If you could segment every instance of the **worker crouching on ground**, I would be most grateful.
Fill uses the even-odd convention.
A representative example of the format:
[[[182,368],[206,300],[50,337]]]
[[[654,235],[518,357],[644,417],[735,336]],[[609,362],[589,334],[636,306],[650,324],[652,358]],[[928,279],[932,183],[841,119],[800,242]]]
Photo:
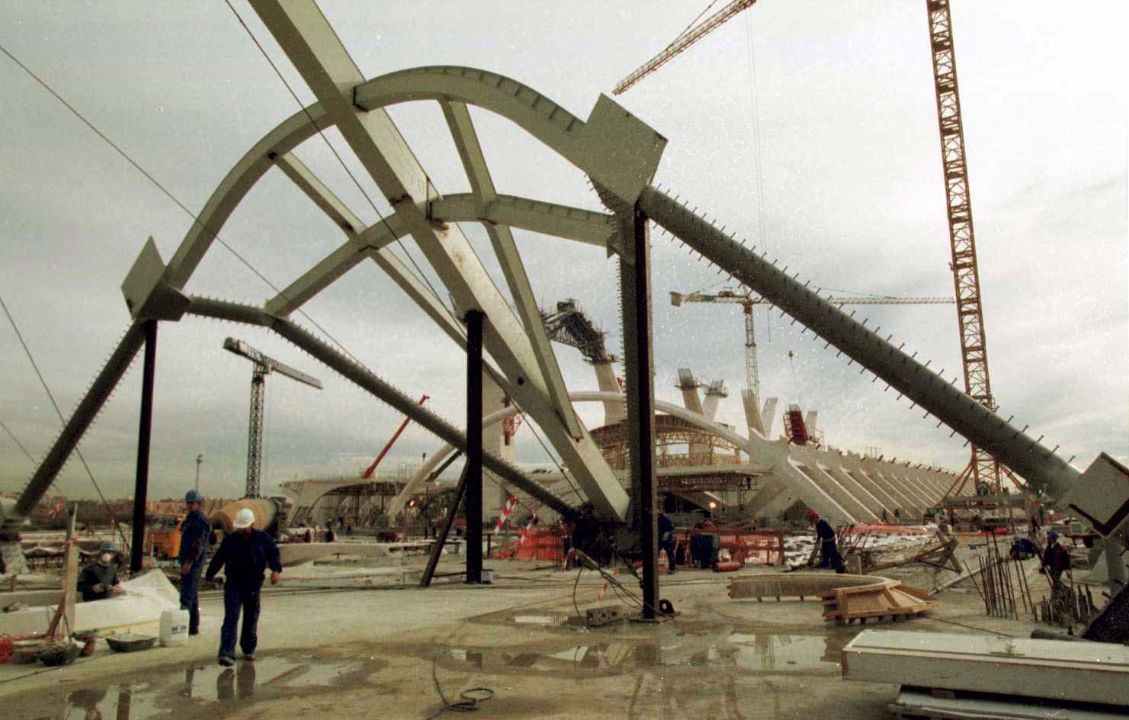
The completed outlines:
[[[90,564],[83,568],[78,580],[78,589],[81,593],[83,602],[105,599],[118,595],[123,591],[117,576],[117,565],[115,561],[116,549],[112,542],[103,542],[100,547],[100,553],[96,562]]]
[[[821,518],[815,511],[809,511],[809,520],[815,523],[815,530],[820,546],[820,561],[818,567],[822,568],[833,567],[836,573],[841,574],[847,572],[844,563],[838,549],[834,530],[826,519]]]
[[[260,610],[260,593],[266,568],[271,570],[270,579],[272,585],[279,583],[281,568],[279,550],[268,534],[253,527],[255,516],[249,508],[242,508],[233,519],[234,531],[225,536],[207,569],[206,580],[212,580],[221,568],[225,567],[224,602],[225,611],[218,660],[220,665],[230,666],[235,664],[236,631],[241,609],[243,613],[242,629],[239,636],[239,643],[245,660],[253,661],[257,644],[257,623]]]
[[[180,569],[180,608],[189,611],[189,635],[198,635],[200,620],[198,598],[200,577],[211,533],[211,525],[200,508],[204,497],[196,490],[189,490],[185,497],[187,515],[181,526],[181,537],[178,558]]]

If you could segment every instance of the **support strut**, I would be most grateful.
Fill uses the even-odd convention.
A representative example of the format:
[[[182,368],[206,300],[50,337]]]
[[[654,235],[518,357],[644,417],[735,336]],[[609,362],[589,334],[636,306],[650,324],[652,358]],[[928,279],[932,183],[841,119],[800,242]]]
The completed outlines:
[[[144,539],[146,527],[146,507],[149,471],[154,381],[158,320],[150,319],[143,322],[144,339],[144,362],[138,440],[134,498],[132,518],[132,530],[130,571],[134,575],[141,570],[144,551]]]
[[[640,538],[643,581],[643,619],[656,620],[659,595],[657,548],[655,469],[653,369],[650,299],[649,244],[646,216],[637,208],[622,214],[622,236],[625,252],[620,261],[620,287],[623,316],[625,384],[633,511],[632,520]]]
[[[482,555],[483,467],[483,434],[482,429],[483,375],[482,352],[485,314],[472,308],[465,316],[467,331],[466,399],[467,403],[466,414],[466,466],[464,471],[466,491],[467,554],[466,559],[466,584],[481,584],[483,559]]]

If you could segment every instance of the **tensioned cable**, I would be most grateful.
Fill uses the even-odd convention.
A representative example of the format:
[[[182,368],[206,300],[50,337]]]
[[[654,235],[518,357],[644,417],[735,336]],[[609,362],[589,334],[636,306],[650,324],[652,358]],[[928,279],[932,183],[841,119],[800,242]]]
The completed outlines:
[[[38,462],[12,431],[9,429],[7,425],[0,421],[0,429],[3,429],[6,433],[23,453],[26,455],[35,467]],[[58,493],[58,489],[52,481],[52,487],[54,487]]]
[[[65,107],[78,119],[107,144],[192,219],[194,224],[198,224],[263,282],[275,292],[286,297],[285,293],[272,282],[249,261],[229,244],[216,232],[206,224],[157,179],[49,85],[0,43],[0,51],[10,59]],[[297,311],[354,361],[363,366],[360,360],[353,355],[347,348],[300,307]]]
[[[678,34],[664,50],[668,50],[672,47],[695,26],[702,17],[716,4],[717,0],[711,0],[711,2]]]
[[[423,281],[428,287],[437,301],[454,321],[458,322],[453,311],[442,302],[441,297],[426,275],[398,236],[392,230],[375,203],[325,134],[322,128],[314,119],[307,108],[242,17],[229,0],[225,2],[249,37],[310,122],[333,155],[365,199],[396,243],[403,251]],[[426,179],[429,188],[431,179]]]
[[[535,424],[531,423],[525,412],[521,412],[524,423],[528,426],[545,453],[562,474],[562,476],[569,485],[573,492],[579,497],[584,497],[574,484],[565,470],[560,461],[555,457],[541,437],[536,428]]]
[[[759,93],[756,70],[756,57],[752,26],[752,14],[745,14],[745,26],[748,51],[747,62],[749,82],[747,87],[751,106],[750,118],[752,122],[754,169],[756,184],[756,193],[758,244],[762,250],[768,251],[764,204],[764,176],[762,160],[762,141],[759,111]],[[772,312],[767,312],[765,323],[768,339],[772,340]]]
[[[0,306],[12,327],[30,363],[53,407],[61,423],[65,426],[66,420],[56,400],[18,326],[2,297],[0,297]],[[114,520],[115,527],[122,536],[124,545],[128,548],[128,541],[109,504],[94,476],[80,449],[76,446],[74,451],[86,472],[110,518]],[[7,432],[27,454],[31,457],[27,450],[5,426]],[[59,489],[52,479],[51,485],[58,494],[65,496]],[[37,464],[33,457],[33,465]]]

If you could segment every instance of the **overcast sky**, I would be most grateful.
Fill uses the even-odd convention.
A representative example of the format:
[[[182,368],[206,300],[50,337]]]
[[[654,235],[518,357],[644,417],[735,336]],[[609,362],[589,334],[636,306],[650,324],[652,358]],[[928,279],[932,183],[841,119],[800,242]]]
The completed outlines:
[[[763,0],[617,100],[670,140],[656,179],[819,286],[878,295],[952,295],[952,281],[924,0]],[[1129,455],[1129,280],[1126,211],[1126,5],[1123,1],[953,0],[952,7],[993,389],[1004,413],[1082,468],[1101,451]],[[0,4],[0,41],[196,212],[244,151],[299,108],[224,3],[10,2]],[[73,408],[130,321],[118,287],[148,235],[169,259],[192,221],[8,59],[0,56],[0,291],[66,413]],[[356,474],[370,462],[402,418],[281,340],[259,330],[190,317],[160,328],[150,496],[176,495],[192,484],[196,454],[205,454],[200,489],[212,495],[239,495],[245,471],[250,365],[219,347],[231,334],[326,382],[321,392],[274,375],[268,382],[263,486],[319,474]],[[528,84],[584,119],[598,96],[672,40],[706,2],[417,2],[322,2],[322,8],[367,77],[421,65],[467,65],[495,71]],[[758,312],[762,392],[815,410],[831,444],[961,469],[968,459],[963,444],[793,326]],[[371,368],[456,423],[463,415],[463,354],[373,265],[366,263],[307,305],[308,313]],[[667,237],[655,236],[654,259],[656,393],[674,401],[676,368],[690,366],[703,380],[725,379],[733,392],[719,415],[742,429],[743,333],[739,306],[669,306],[669,291],[718,290],[726,284]],[[220,235],[277,285],[284,286],[340,243],[343,237],[275,170],[251,192]],[[574,297],[608,333],[611,352],[621,353],[614,262],[598,249],[518,231],[518,242],[542,306]],[[499,191],[599,210],[580,173],[502,119],[472,109]],[[0,318],[0,419],[37,459],[46,452],[60,425],[6,319]],[[132,491],[141,367],[137,361],[81,445],[95,475],[112,496]],[[858,312],[950,376],[961,368],[953,306],[878,306]],[[436,104],[420,103],[392,108],[392,115],[443,193],[469,189]],[[187,286],[193,292],[259,304],[273,292],[217,244]],[[317,137],[298,151],[367,222],[377,218]],[[34,467],[7,434],[0,434],[0,490],[19,491]],[[233,2],[305,103],[313,97],[244,0]],[[384,463],[385,472],[436,450],[436,438],[411,427]],[[556,348],[570,390],[595,389],[591,370],[572,348]],[[92,492],[80,464],[71,462],[58,483],[70,495]],[[500,287],[505,287],[484,232],[463,227]],[[544,464],[546,456],[525,428],[519,432],[519,461]],[[580,412],[590,427],[601,423],[603,413],[587,405]]]

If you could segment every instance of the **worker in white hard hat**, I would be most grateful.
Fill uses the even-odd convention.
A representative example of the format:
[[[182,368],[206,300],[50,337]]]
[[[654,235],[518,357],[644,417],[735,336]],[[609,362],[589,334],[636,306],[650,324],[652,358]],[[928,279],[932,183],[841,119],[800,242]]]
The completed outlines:
[[[254,527],[255,517],[251,508],[242,508],[236,514],[232,523],[234,530],[225,536],[209,565],[205,577],[211,581],[221,568],[225,568],[224,599],[225,614],[222,627],[218,661],[221,666],[235,665],[236,632],[241,610],[243,614],[242,630],[239,634],[239,643],[245,661],[254,661],[257,642],[257,624],[260,608],[260,593],[266,569],[269,565],[271,585],[278,584],[282,570],[278,548],[268,534]]]

